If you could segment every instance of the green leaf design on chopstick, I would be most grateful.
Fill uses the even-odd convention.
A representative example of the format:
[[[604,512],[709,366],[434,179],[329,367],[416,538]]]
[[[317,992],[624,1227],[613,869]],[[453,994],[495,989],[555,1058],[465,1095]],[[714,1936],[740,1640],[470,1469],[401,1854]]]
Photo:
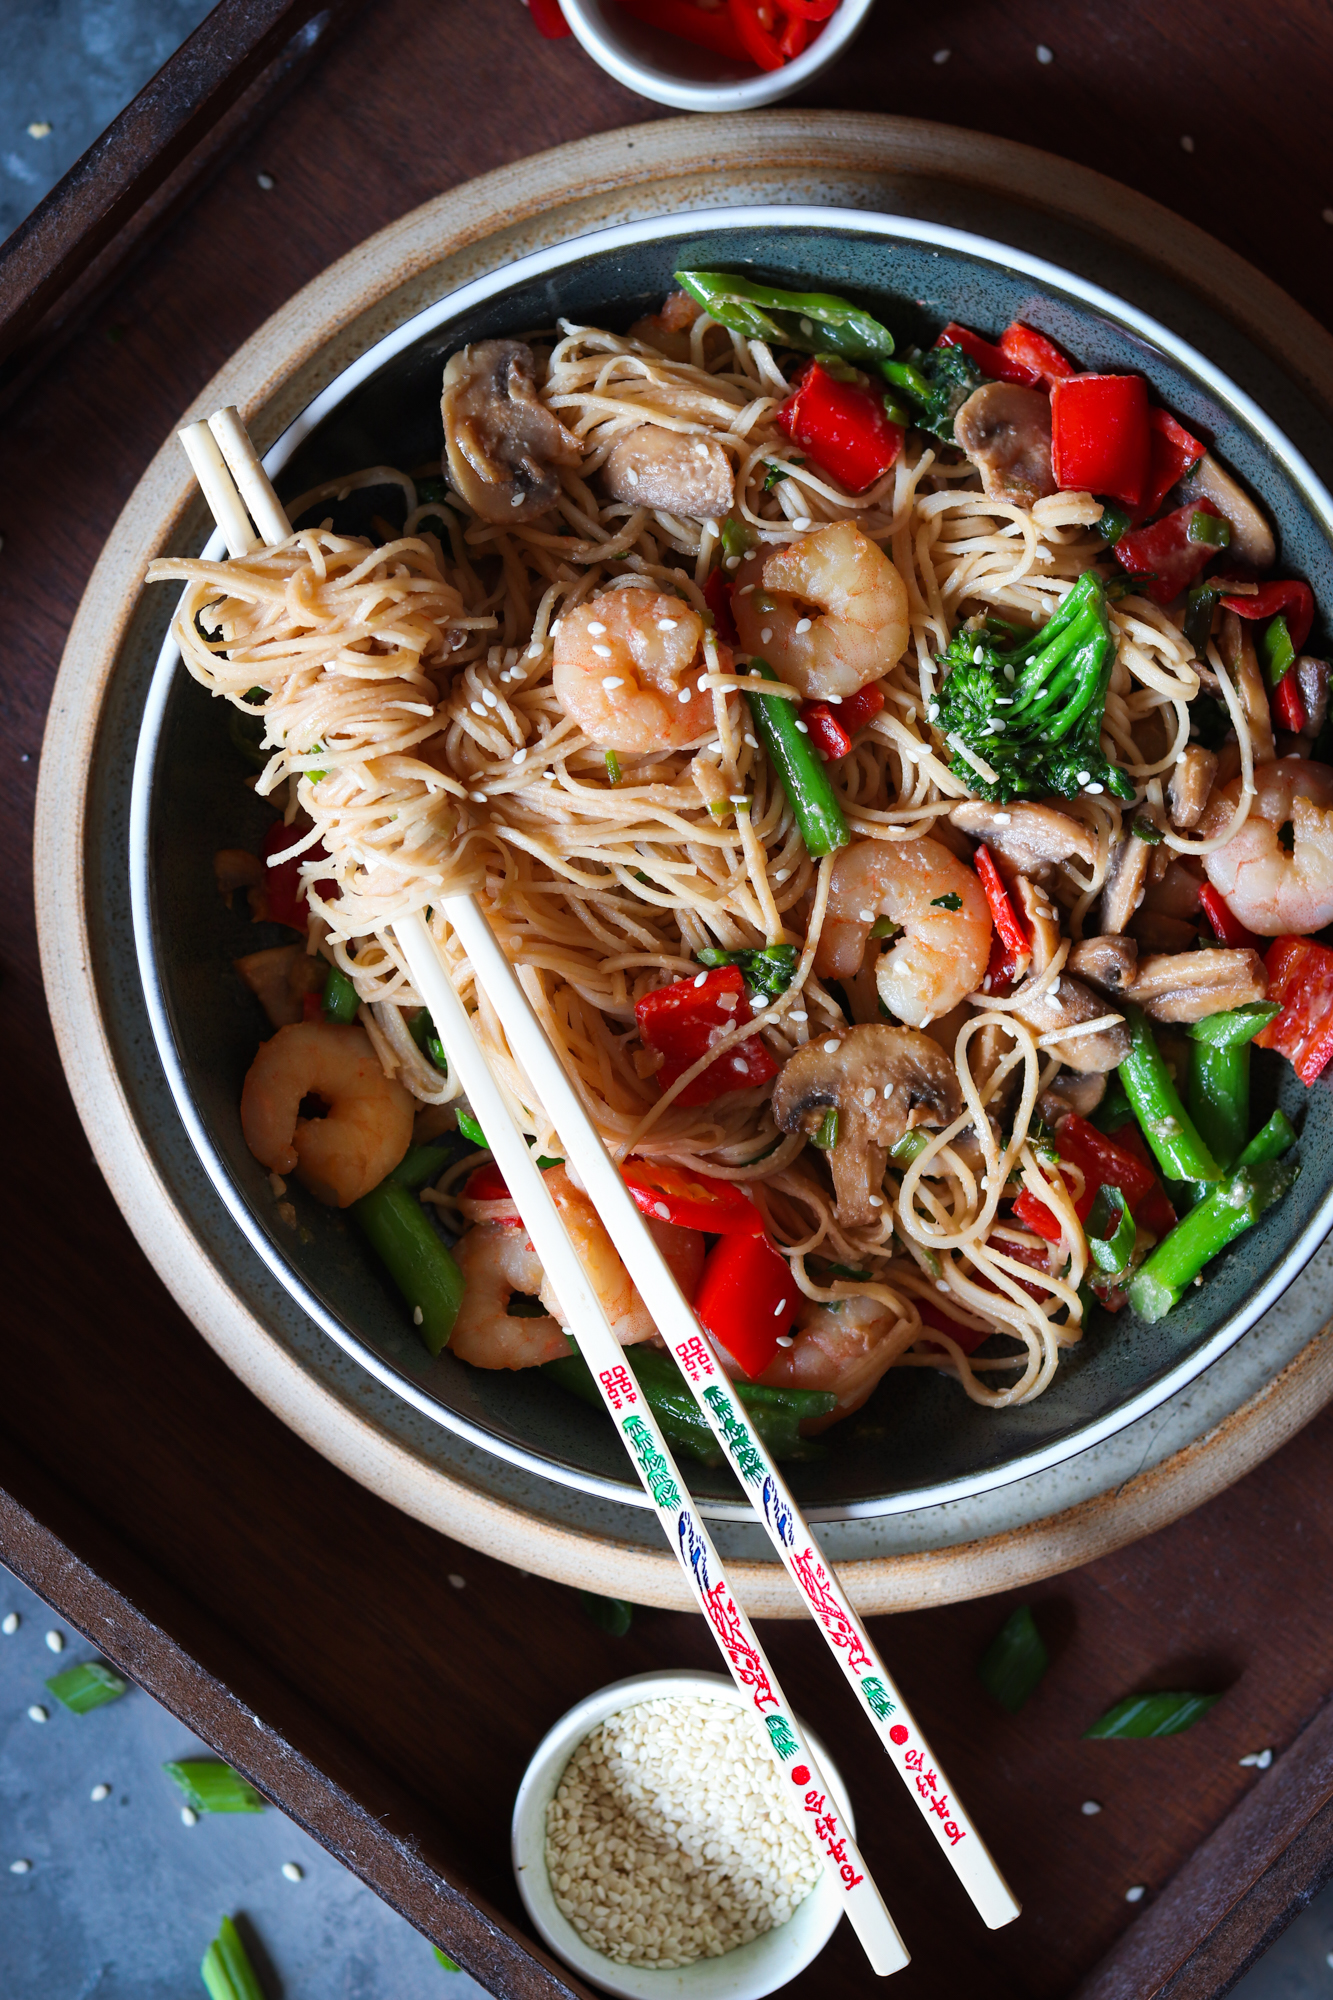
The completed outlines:
[[[221,1919],[219,1935],[209,1946],[200,1967],[203,1982],[211,2000],[266,2000],[263,1992],[235,1925],[228,1915]]]
[[[633,1606],[628,1601],[602,1597],[580,1589],[579,1596],[584,1610],[595,1625],[612,1636],[623,1637],[628,1633],[632,1622]]]
[[[1221,1696],[1181,1692],[1163,1692],[1124,1699],[1115,1705],[1084,1733],[1086,1739],[1122,1739],[1160,1737],[1179,1733],[1191,1727],[1217,1703]]]
[[[461,1967],[437,1946],[433,1947],[435,1957],[443,1969],[448,1972],[455,1973],[461,1971]]]
[[[120,1698],[127,1692],[128,1683],[108,1667],[98,1662],[86,1662],[70,1668],[46,1680],[45,1686],[63,1706],[77,1714],[82,1714]]]
[[[989,1693],[1010,1713],[1017,1713],[1036,1690],[1049,1665],[1048,1651],[1036,1627],[1030,1607],[1023,1604],[1012,1613],[983,1656],[978,1667],[979,1677]]]
[[[219,1760],[198,1759],[166,1762],[162,1767],[195,1811],[209,1813],[262,1812],[266,1803],[256,1790],[233,1769]]]

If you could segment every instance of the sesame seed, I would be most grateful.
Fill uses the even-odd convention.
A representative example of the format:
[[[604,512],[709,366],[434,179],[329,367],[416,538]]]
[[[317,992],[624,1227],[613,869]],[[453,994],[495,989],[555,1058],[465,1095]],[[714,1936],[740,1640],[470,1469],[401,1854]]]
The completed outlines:
[[[1099,1802],[1092,1800],[1087,1800],[1082,1803],[1081,1811],[1084,1816],[1093,1816],[1100,1813],[1102,1808]]]
[[[1188,135],[1182,135],[1180,139],[1180,147],[1188,154],[1192,154],[1195,149],[1195,143],[1193,137]]]
[[[765,627],[761,629],[761,643],[768,644],[772,639],[774,630],[770,627]]]
[[[875,913],[873,909],[862,909],[859,913],[859,920],[872,924],[875,920]]]
[[[1007,813],[997,813],[992,816],[996,825],[1000,824],[1007,825],[1011,823],[1012,816]]]
[[[1146,1892],[1144,1885],[1135,1885],[1125,1891],[1125,1901],[1132,1903],[1136,1903],[1141,1900]]]
[[[182,1824],[188,1828],[197,1825],[199,1815],[194,1809],[187,1805],[180,1810],[180,1817]]]
[[[741,557],[737,555],[727,556],[724,560],[724,566],[729,570],[735,570],[740,566]]]
[[[49,1718],[49,1711],[38,1703],[28,1706],[27,1713],[29,1719],[36,1723],[45,1723]]]
[[[1093,782],[1087,785],[1084,789],[1089,795],[1100,794],[1104,792],[1104,786],[1100,783]]]
[[[808,1020],[808,1013],[803,1010],[799,1011],[793,1010],[788,1017],[792,1020],[799,1022],[804,1022]],[[783,871],[784,874],[788,871]]]
[[[808,337],[812,335],[814,330],[811,320],[803,317],[800,322],[801,331]]]
[[[53,128],[49,121],[32,121],[27,127],[28,137],[39,140],[51,136]]]
[[[488,795],[483,792],[474,792],[470,797],[472,802],[483,805],[488,803]]]
[[[952,51],[946,48],[938,50],[933,54],[932,61],[935,65],[939,66],[948,62],[951,56]]]
[[[591,634],[598,635],[604,634],[607,629],[606,625],[600,621],[591,621],[588,626],[588,630]]]
[[[527,650],[527,655],[531,658],[540,657],[543,650],[543,646],[540,640],[534,639],[530,644]]]
[[[795,630],[798,634],[802,634],[808,631],[812,628],[812,620],[808,618],[802,618],[797,623]]]
[[[469,704],[471,712],[479,716],[485,717],[486,711],[483,703],[479,701],[473,701]]]
[[[779,1299],[774,1309],[774,1317],[781,1316],[784,1310],[785,1300]]]
[[[793,1335],[778,1335],[776,1338],[776,1344],[780,1347],[787,1349],[791,1348],[795,1343]]]
[[[11,1610],[0,1622],[0,1631],[6,1636],[11,1636],[18,1631],[21,1621],[19,1614]]]
[[[798,719],[795,723],[795,729],[800,733],[807,735],[809,734],[808,725]]]
[[[883,1086],[883,1096],[885,1100],[891,1100],[893,1093],[893,1086],[891,1084]]]
[[[950,1288],[946,1281],[940,1280],[935,1281],[936,1289],[941,1292],[947,1293]]]
[[[263,191],[272,191],[275,185],[274,177],[268,173],[262,171],[256,174],[256,181],[259,188]]]
[[[751,733],[745,732],[743,739],[744,743],[750,748],[755,749],[759,747],[756,739]]]
[[[52,1653],[58,1654],[63,1651],[66,1643],[63,1634],[57,1630],[50,1630],[45,1635],[45,1644]]]
[[[492,689],[483,689],[483,702],[490,708],[498,708],[498,697]]]
[[[93,1787],[90,1793],[91,1802],[98,1803],[105,1801],[110,1795],[111,1790],[110,1786],[104,1783],[99,1783]]]
[[[419,1327],[424,1323],[424,1314],[421,1306],[417,1305],[413,1310],[413,1324]]]
[[[1047,46],[1043,44],[1038,44],[1035,51],[1038,62],[1044,65],[1050,64],[1054,59],[1053,51]]]
[[[596,657],[604,659],[608,659],[612,657],[612,648],[604,644],[598,643],[594,643],[592,650]]]
[[[671,631],[677,629],[678,620],[668,617],[663,617],[657,621],[657,628],[661,631]]]
[[[792,527],[798,531],[809,531],[813,526],[812,518],[805,516],[797,516],[792,519]]]
[[[707,459],[709,452],[709,448],[707,444],[701,441],[696,441],[693,448],[696,455],[702,458]]]
[[[678,701],[682,704],[688,703],[692,698],[691,691],[686,687],[682,687],[678,692]]]
[[[628,476],[630,483],[638,484],[640,480],[640,475],[638,471],[632,467],[628,469]]]
[[[524,495],[520,492],[515,492],[511,497],[510,501],[511,507],[520,507],[523,503]]]
[[[653,1204],[654,1214],[661,1220],[670,1220],[670,1207],[665,1203],[659,1202]]]
[[[282,1863],[281,1872],[284,1878],[290,1882],[297,1883],[303,1880],[304,1872],[300,1865],[292,1861]]]
[[[10,1872],[17,1875],[25,1874],[31,1871],[32,1863],[28,1858],[19,1858],[9,1864]]]
[[[773,878],[775,883],[780,884],[784,883],[790,878],[790,870],[782,868],[775,871]]]
[[[461,1590],[465,1588],[465,1579],[461,1574],[455,1573],[449,1573],[447,1579],[450,1586],[457,1590]]]
[[[706,982],[708,976],[707,972],[700,972],[694,979],[693,984],[696,989],[701,988]]]
[[[829,1054],[836,1053],[840,1045],[839,1039],[832,1039],[825,1042],[824,1047],[824,1053]]]
[[[605,690],[611,691],[625,685],[623,677],[615,676],[608,676],[602,678],[602,685]]]
[[[1267,1748],[1260,1752],[1246,1754],[1239,1761],[1240,1767],[1251,1767],[1265,1770],[1271,1766],[1274,1754],[1271,1748]]]
[[[928,719],[933,720],[937,718],[939,713],[939,704],[933,701],[927,705],[927,715]]]
[[[527,759],[528,751],[526,747],[522,747],[513,753],[511,761],[514,765],[521,765]]]
[[[884,1205],[882,1196],[871,1194],[868,1198],[869,1205],[875,1208],[879,1208]]]

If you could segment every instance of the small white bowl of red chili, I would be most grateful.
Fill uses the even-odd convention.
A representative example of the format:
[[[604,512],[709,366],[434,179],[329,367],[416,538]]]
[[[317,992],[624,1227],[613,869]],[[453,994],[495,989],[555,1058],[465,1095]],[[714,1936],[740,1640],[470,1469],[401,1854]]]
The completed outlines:
[[[771,104],[796,92],[844,52],[865,21],[874,0],[528,0],[535,24],[548,36],[561,33],[560,19],[600,67],[641,96],[679,109],[704,112],[734,112]]]

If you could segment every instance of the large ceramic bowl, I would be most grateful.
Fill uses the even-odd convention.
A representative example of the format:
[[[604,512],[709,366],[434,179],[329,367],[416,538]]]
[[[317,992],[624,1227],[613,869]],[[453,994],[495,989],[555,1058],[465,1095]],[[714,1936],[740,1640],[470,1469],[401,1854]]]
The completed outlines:
[[[439,380],[445,358],[465,341],[568,319],[624,326],[663,296],[678,265],[729,265],[780,280],[857,293],[903,340],[927,338],[949,317],[991,330],[1018,316],[1046,331],[1089,368],[1145,373],[1157,397],[1206,437],[1260,498],[1279,534],[1283,566],[1309,577],[1321,605],[1333,605],[1333,500],[1292,442],[1204,356],[1164,327],[1082,279],[1000,244],[921,220],[828,209],[781,207],[670,215],[606,230],[523,259],[444,298],[382,340],[323,390],[268,454],[267,465],[285,499],[369,464],[419,465],[440,451]],[[242,770],[227,742],[227,711],[186,677],[168,640],[145,709],[135,776],[130,846],[136,942],[157,1046],[194,1148],[236,1223],[309,1318],[397,1394],[481,1447],[592,1495],[639,1504],[642,1497],[603,1418],[533,1374],[484,1373],[422,1350],[398,1298],[344,1217],[298,1195],[298,1229],[283,1224],[265,1173],[245,1148],[237,1112],[241,1083],[266,1024],[231,967],[234,956],[280,939],[224,908],[213,887],[212,854],[221,845],[257,845],[270,813],[241,787]],[[955,1381],[929,1371],[891,1371],[867,1407],[832,1433],[827,1459],[791,1468],[797,1495],[818,1519],[872,1516],[974,1495],[1067,1458],[1155,1408],[1233,1344],[1305,1263],[1332,1223],[1333,1098],[1301,1089],[1287,1064],[1259,1055],[1256,1110],[1281,1102],[1301,1130],[1302,1178],[1169,1317],[1149,1327],[1124,1314],[1095,1322],[1045,1395],[1028,1406],[995,1413],[971,1404]],[[692,1468],[689,1480],[708,1513],[741,1518],[746,1511],[727,1472]]]

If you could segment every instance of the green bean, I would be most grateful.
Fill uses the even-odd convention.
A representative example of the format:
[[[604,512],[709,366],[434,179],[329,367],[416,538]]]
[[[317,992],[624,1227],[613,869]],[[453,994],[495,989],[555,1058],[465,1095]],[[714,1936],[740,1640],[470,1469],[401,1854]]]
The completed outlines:
[[[1280,1010],[1274,1004],[1257,1004],[1240,1009],[1218,1013],[1191,1024],[1187,1030],[1191,1043],[1189,1079],[1189,1108],[1197,1127],[1221,1167],[1226,1168],[1236,1161],[1245,1145],[1249,1129],[1250,1103],[1250,1041]]]
[[[334,965],[329,968],[321,999],[321,1006],[325,1019],[333,1022],[350,1023],[356,1020],[360,1004],[354,983],[338,966]]]
[[[351,1206],[351,1212],[413,1312],[413,1320],[428,1351],[436,1357],[448,1343],[464,1295],[464,1280],[460,1269],[415,1195],[390,1177]]]
[[[707,271],[677,271],[676,281],[710,316],[732,331],[805,353],[829,349],[848,360],[871,362],[893,355],[894,338],[882,324],[844,298],[820,293],[797,293],[773,287],[731,273]]]
[[[1300,1171],[1299,1162],[1278,1160],[1238,1169],[1231,1177],[1218,1183],[1156,1247],[1127,1287],[1131,1307],[1144,1319],[1153,1323],[1166,1315],[1209,1261],[1250,1226],[1292,1187]]]
[[[849,844],[851,836],[825,767],[816,754],[788,699],[747,692],[746,698],[758,736],[783,785],[809,853],[817,858],[837,851]],[[751,660],[751,674],[773,682],[779,678],[764,660],[755,658]]]
[[[1289,1119],[1281,1109],[1277,1109],[1241,1153],[1236,1163],[1238,1169],[1259,1165],[1281,1158],[1295,1142],[1297,1135]]]
[[[725,1462],[722,1451],[672,1358],[661,1351],[637,1347],[625,1350],[625,1357],[673,1450],[683,1452],[704,1465],[717,1466]],[[822,1457],[825,1448],[799,1436],[800,1421],[829,1413],[837,1400],[830,1394],[734,1383],[736,1394],[746,1409],[755,1430],[776,1460]],[[601,1395],[583,1358],[577,1353],[544,1365],[543,1371],[565,1389],[595,1407],[602,1408]]]
[[[429,1144],[411,1147],[387,1178],[393,1184],[413,1192],[438,1179],[452,1159],[458,1156],[455,1148],[447,1144]]]
[[[1281,1010],[1276,1002],[1251,1003],[1237,1009],[1214,1014],[1189,1024],[1185,1032],[1194,1043],[1214,1046],[1238,1046],[1248,1044]]]
[[[1157,1046],[1147,1019],[1139,1008],[1127,1005],[1125,1013],[1131,1036],[1131,1053],[1120,1063],[1118,1074],[1142,1130],[1165,1175],[1173,1180],[1212,1183],[1221,1178],[1218,1164],[1185,1109]]]

